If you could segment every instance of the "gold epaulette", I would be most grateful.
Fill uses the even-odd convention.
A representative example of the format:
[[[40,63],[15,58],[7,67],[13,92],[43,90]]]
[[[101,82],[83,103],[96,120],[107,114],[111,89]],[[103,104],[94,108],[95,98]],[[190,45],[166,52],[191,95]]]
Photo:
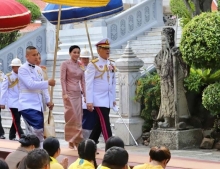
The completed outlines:
[[[10,73],[8,73],[5,75],[9,77],[11,75],[12,75],[11,71]]]
[[[17,77],[15,80],[16,81],[12,81],[10,78],[10,75],[12,75],[11,71],[10,73],[7,73],[6,76],[7,76],[9,81],[11,84],[10,83],[9,88],[11,88],[18,84],[19,81]]]
[[[95,62],[99,61],[99,58],[97,58],[90,61],[93,63],[97,63]]]
[[[110,60],[108,61],[115,62],[115,61],[111,59],[107,59]]]

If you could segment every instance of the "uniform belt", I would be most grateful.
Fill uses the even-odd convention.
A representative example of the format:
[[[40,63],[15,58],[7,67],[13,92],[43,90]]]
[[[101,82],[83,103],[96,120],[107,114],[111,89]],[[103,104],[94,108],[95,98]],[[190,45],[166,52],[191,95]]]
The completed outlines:
[[[42,91],[40,90],[34,90],[23,89],[19,91],[21,92],[19,93],[35,93],[42,94]]]

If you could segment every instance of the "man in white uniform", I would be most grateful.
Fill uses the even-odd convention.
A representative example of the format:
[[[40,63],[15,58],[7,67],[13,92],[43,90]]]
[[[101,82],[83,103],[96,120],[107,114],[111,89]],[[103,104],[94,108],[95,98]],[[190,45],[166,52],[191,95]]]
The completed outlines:
[[[115,71],[116,69],[114,65],[114,61],[108,59],[110,51],[109,49],[110,45],[108,39],[104,39],[96,44],[99,57],[91,61],[87,67],[85,75],[86,87],[86,98],[87,108],[90,112],[94,110],[97,115],[96,119],[96,123],[92,132],[89,139],[93,139],[97,144],[100,135],[102,131],[102,133],[105,141],[112,136],[112,133],[110,125],[110,121],[109,117],[110,109],[111,108],[116,105],[116,82]]]
[[[83,137],[84,139],[88,139],[91,133],[93,128],[94,128],[96,117],[95,119],[96,115],[94,112],[89,112],[91,111],[87,110],[87,107],[85,102],[86,100],[83,96],[82,94],[82,102],[83,114],[82,125],[83,133]],[[80,62],[83,64],[85,71],[87,67],[88,66],[90,58],[91,58],[91,55],[89,51],[85,49],[80,53]]]
[[[5,134],[1,121],[1,107],[0,109],[0,139],[5,139],[4,133]],[[4,79],[4,75],[5,76],[3,72],[1,70],[0,73],[0,88],[1,88],[1,85]],[[1,93],[1,91],[0,89],[0,93]],[[1,66],[1,62],[0,64]]]
[[[32,46],[28,46],[26,49],[26,57],[27,61],[20,67],[18,71],[19,87],[19,110],[24,119],[33,130],[31,132],[37,136],[42,144],[44,136],[43,133],[43,123],[44,125],[43,112],[45,111],[46,105],[51,109],[53,108],[54,104],[50,102],[50,99],[48,91],[48,87],[51,86],[55,86],[55,80],[53,79],[47,80],[49,81],[44,81],[42,70],[39,66],[35,65],[38,60],[38,52],[36,48]]]
[[[6,105],[10,109],[12,116],[12,124],[9,133],[9,139],[11,140],[15,140],[16,142],[16,131],[20,139],[22,133],[23,134],[24,134],[22,129],[21,127],[20,120],[21,114],[22,113],[18,112],[19,102],[18,103],[19,99],[18,78],[18,70],[19,68],[22,64],[20,60],[21,59],[16,58],[14,59],[13,59],[10,65],[11,67],[12,65],[12,71],[13,72],[6,74],[5,78],[2,83],[1,90],[1,94],[0,101],[1,109],[5,109]]]

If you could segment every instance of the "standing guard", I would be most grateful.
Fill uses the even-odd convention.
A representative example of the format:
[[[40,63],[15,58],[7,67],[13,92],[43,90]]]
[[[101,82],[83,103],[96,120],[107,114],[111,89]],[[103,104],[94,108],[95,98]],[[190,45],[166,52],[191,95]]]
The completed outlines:
[[[9,139],[17,141],[16,136],[16,132],[17,132],[19,139],[23,133],[20,122],[21,113],[19,111],[18,113],[19,101],[18,103],[19,98],[18,79],[18,70],[19,68],[22,64],[20,60],[21,59],[16,58],[14,59],[13,59],[10,65],[11,67],[12,65],[12,72],[6,74],[5,78],[2,83],[1,90],[1,96],[0,101],[1,109],[5,109],[6,105],[10,109],[12,116],[12,124],[9,133]]]
[[[47,105],[51,111],[54,105],[54,104],[50,102],[50,99],[48,89],[49,86],[55,86],[55,80],[51,79],[47,81],[45,81],[43,76],[42,69],[38,66],[36,64],[38,60],[38,53],[37,49],[33,46],[28,46],[26,49],[26,57],[27,61],[20,67],[18,72],[19,86],[19,110],[24,119],[28,124],[31,128],[30,132],[38,137],[42,145],[44,137],[43,127],[44,123],[43,113],[45,110]]]
[[[4,133],[5,134],[1,121],[1,107],[0,109],[0,139],[5,139]],[[3,72],[1,70],[0,73],[0,88],[1,88],[1,85],[4,79],[4,75],[5,76]],[[1,93],[1,91],[0,89],[0,93]],[[0,64],[1,66],[1,62]]]
[[[94,108],[94,110],[97,115],[96,123],[89,138],[93,140],[97,143],[100,135],[102,131],[102,133],[105,141],[112,136],[112,133],[110,125],[110,121],[109,117],[110,109],[111,108],[116,105],[116,82],[115,71],[116,69],[114,65],[114,61],[110,60],[109,57],[110,50],[109,49],[109,45],[108,39],[104,39],[99,42],[96,45],[99,56],[98,58],[91,61],[88,66],[86,70],[85,76],[86,86],[86,97],[87,109],[92,112]]]

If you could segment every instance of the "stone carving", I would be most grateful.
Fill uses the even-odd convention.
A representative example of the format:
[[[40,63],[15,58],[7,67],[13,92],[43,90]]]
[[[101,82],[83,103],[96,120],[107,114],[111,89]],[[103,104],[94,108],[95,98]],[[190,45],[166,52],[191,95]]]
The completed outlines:
[[[1,62],[0,66],[0,70],[4,72],[4,65],[3,67],[4,63],[3,59],[0,59],[0,64]]]
[[[153,13],[153,19],[156,19],[156,12],[157,14],[156,9],[156,1],[154,1],[152,5]]]
[[[42,37],[40,36],[39,35],[36,39],[36,47],[39,53],[43,52],[42,51]]]
[[[164,28],[162,32],[162,49],[155,58],[155,64],[158,75],[159,74],[161,81],[161,103],[159,113],[157,119],[159,120],[163,119],[165,122],[158,122],[158,127],[163,128],[174,127],[174,123],[175,117],[180,119],[176,127],[180,129],[186,128],[186,124],[182,120],[189,118],[190,114],[188,108],[187,101],[185,95],[185,91],[183,86],[183,82],[184,78],[188,75],[189,70],[187,66],[183,61],[181,53],[179,48],[175,47],[174,36],[175,32],[173,28]],[[177,71],[176,76],[174,73],[174,67],[177,67]],[[177,82],[175,87],[174,83],[175,78]],[[173,62],[175,56],[176,63]],[[177,99],[175,101],[175,95]],[[177,90],[176,95],[174,94]],[[174,107],[176,103],[176,108]]]
[[[134,27],[134,19],[133,15],[131,15],[128,17],[129,31],[133,31]]]
[[[126,33],[126,22],[123,18],[120,22],[120,31],[122,36],[124,36]]]
[[[17,57],[22,61],[20,62],[24,63],[24,52],[22,47],[19,47],[17,50]]]
[[[146,6],[145,9],[145,21],[146,23],[150,21],[150,10],[148,6]]]
[[[117,25],[116,24],[112,24],[111,27],[111,39],[115,41],[116,39],[117,41],[117,35],[118,37],[117,32]]]
[[[13,60],[14,56],[12,53],[9,53],[7,56],[7,69],[8,71],[12,71],[12,67],[10,66],[8,65],[10,65],[12,60]]]
[[[27,44],[27,46],[33,46],[32,40],[31,42],[30,40]]]
[[[142,15],[141,11],[137,11],[137,25],[139,28],[142,24]]]

